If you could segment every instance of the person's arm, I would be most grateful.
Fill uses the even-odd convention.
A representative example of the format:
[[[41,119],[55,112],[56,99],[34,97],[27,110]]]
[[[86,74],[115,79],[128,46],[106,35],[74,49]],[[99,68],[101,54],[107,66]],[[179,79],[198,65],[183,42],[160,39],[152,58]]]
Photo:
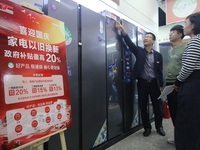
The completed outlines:
[[[123,24],[119,24],[121,23],[116,20],[116,28],[120,30],[122,33],[123,34],[127,34],[126,31],[122,25]]]
[[[130,38],[126,32],[126,31],[122,25],[117,21],[116,22],[116,28],[120,30],[122,34],[122,36],[125,42],[129,48],[136,57],[137,54],[137,50],[138,52],[137,46],[132,42]]]

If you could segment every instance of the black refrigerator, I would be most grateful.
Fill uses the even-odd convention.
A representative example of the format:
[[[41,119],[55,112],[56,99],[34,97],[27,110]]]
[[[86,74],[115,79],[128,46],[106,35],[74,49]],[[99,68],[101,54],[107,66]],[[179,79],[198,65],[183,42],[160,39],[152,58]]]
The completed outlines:
[[[81,5],[80,10],[80,24],[81,30],[80,34],[81,48],[80,54],[81,68],[80,72],[81,78],[81,99],[80,97],[81,105],[81,126],[82,131],[81,133],[82,141],[81,145],[83,150],[88,150],[93,148],[106,141],[107,141],[107,120],[106,111],[107,113],[106,106],[107,106],[106,101],[106,52],[105,29],[105,17]]]
[[[72,122],[73,120],[72,126],[68,128],[65,132],[65,136],[68,150],[78,150],[80,149],[80,145],[74,143],[79,143],[81,142],[80,137],[80,104],[80,100],[79,72],[79,62],[78,35],[78,7],[77,3],[76,3],[71,0],[60,0],[60,2],[56,2],[55,0],[44,0],[44,4],[43,9],[44,13],[49,16],[55,18],[64,22],[65,24],[65,34],[66,42],[67,56],[66,68],[68,71],[68,80],[70,92],[70,98],[72,110]],[[61,149],[61,147],[59,135],[55,135],[50,138],[49,142],[45,145],[46,149],[51,150]]]
[[[123,133],[123,90],[122,71],[122,62],[123,64],[122,58],[122,54],[121,39],[121,35],[119,34],[117,29],[115,20],[119,21],[119,17],[107,11],[104,12],[104,13],[106,21],[106,54],[107,84],[107,105],[108,103],[107,110],[107,114],[108,134],[108,138],[109,140]]]
[[[110,16],[97,13],[81,5],[79,5],[71,0],[60,0],[60,2],[53,0],[46,0],[44,3],[44,13],[65,23],[65,30],[67,54],[66,68],[68,71],[71,103],[72,107],[72,126],[68,128],[65,132],[66,141],[68,150],[86,150],[93,149],[111,140],[138,125],[138,115],[137,92],[135,87],[136,83],[134,82],[129,82],[127,74],[135,63],[135,58],[133,55],[126,51],[126,46],[123,44],[121,36],[119,32],[116,28],[115,20],[120,21],[120,18],[116,16]],[[57,135],[51,137],[47,145],[45,144],[46,149],[50,150],[61,149],[60,140],[59,136]],[[122,21],[130,36],[136,39],[136,26],[124,20]]]
[[[130,51],[128,46],[123,41],[123,73],[124,97],[124,117],[125,131],[127,131],[139,125],[139,113],[138,100],[137,89],[136,80],[131,80],[130,76],[131,76],[132,70],[135,64],[136,58],[134,54]],[[122,24],[128,35],[135,44],[137,45],[137,28],[134,24],[129,22],[130,21],[122,20]]]

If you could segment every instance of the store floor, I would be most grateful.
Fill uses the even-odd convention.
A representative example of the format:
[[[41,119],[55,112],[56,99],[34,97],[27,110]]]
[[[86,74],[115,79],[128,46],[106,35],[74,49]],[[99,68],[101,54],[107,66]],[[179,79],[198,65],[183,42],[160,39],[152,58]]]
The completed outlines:
[[[175,144],[171,144],[167,143],[167,138],[172,136],[173,134],[173,126],[171,120],[172,119],[163,119],[163,126],[166,133],[166,136],[160,136],[156,131],[154,124],[154,121],[152,124],[152,128],[151,133],[148,137],[144,137],[142,134],[144,130],[142,129],[136,132],[129,136],[117,143],[106,149],[107,150],[175,150]]]

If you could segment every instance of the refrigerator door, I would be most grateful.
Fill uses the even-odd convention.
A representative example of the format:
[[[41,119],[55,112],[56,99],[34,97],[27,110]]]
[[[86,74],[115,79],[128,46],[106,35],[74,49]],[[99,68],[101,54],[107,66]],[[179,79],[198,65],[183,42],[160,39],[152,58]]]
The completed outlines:
[[[107,140],[106,105],[106,63],[105,40],[105,17],[86,8],[81,5],[81,40],[82,44],[81,55],[81,86],[82,92],[81,90],[82,122],[82,150],[88,150],[106,141]]]
[[[44,6],[44,10],[43,10],[47,15],[62,21],[65,23],[65,37],[66,35],[67,58],[68,62],[66,62],[66,69],[68,69],[68,76],[70,91],[70,97],[72,109],[72,117],[73,125],[66,130],[68,131],[65,131],[65,135],[67,143],[67,146],[68,150],[79,150],[79,144],[73,144],[76,143],[80,143],[80,127],[79,109],[80,111],[79,104],[79,87],[78,64],[78,12],[77,3],[74,2],[70,0],[61,0],[59,3],[54,0],[47,0],[49,1],[45,1]],[[61,149],[59,135],[56,135],[51,138],[50,139],[48,149],[50,150]]]
[[[107,91],[108,111],[108,139],[111,139],[116,136],[123,133],[123,88],[122,79],[123,81],[122,72],[122,56],[121,41],[121,37],[118,33],[116,26],[115,20],[112,19],[108,17],[106,17],[106,31],[107,51]],[[119,20],[119,17],[116,17],[117,20]]]
[[[135,56],[133,54],[129,49],[125,43],[123,43],[123,55],[124,61],[123,65],[124,81],[124,117],[125,131],[127,131],[136,126],[139,125],[139,114],[138,101],[137,90],[136,81],[134,81],[130,80],[131,72],[136,60]],[[136,44],[137,40],[136,38],[137,36],[137,29],[135,25],[125,20],[122,20],[122,24],[124,27],[128,35],[135,44]]]

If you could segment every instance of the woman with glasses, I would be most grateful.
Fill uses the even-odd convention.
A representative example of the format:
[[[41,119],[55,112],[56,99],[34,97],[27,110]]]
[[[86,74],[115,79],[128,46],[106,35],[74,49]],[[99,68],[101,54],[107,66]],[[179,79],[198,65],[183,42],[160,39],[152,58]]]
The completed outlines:
[[[175,125],[175,142],[177,150],[200,150],[200,12],[197,12],[186,17],[184,29],[184,34],[190,36],[191,39],[187,46],[186,50],[183,55],[182,63],[182,67],[180,72],[174,84],[174,88],[179,91],[178,100],[178,107]]]

